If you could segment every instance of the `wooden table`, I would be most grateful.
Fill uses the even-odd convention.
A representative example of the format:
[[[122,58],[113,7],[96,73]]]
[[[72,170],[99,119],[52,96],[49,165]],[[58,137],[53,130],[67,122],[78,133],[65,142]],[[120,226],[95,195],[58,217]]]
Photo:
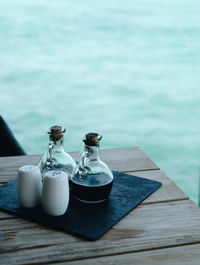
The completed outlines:
[[[83,240],[74,236],[48,228],[20,218],[4,212],[0,210],[0,264],[67,264],[76,265],[101,264],[112,265],[121,264],[125,265],[134,264],[162,265],[169,264],[175,265],[179,264],[200,265],[200,213],[199,209],[149,158],[138,148],[128,148],[124,149],[119,149],[105,150],[101,152],[101,158],[109,165],[111,169],[163,182],[163,186],[149,197],[141,204],[118,223],[98,240],[93,242]],[[29,156],[7,157],[0,158],[0,184],[6,183],[17,175],[17,169],[24,164],[36,164],[40,156],[36,155]],[[76,160],[79,153],[71,153]]]

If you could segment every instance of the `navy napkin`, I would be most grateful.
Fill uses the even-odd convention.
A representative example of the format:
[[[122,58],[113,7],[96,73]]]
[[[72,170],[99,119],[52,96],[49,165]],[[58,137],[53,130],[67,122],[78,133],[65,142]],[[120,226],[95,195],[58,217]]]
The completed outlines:
[[[17,178],[1,186],[0,187],[0,208],[4,210],[30,220],[34,222],[48,226],[64,232],[70,233],[88,240],[95,240],[102,236],[102,235],[126,215],[162,185],[160,182],[135,176],[113,171],[114,178],[112,190],[108,199],[102,203],[92,204],[83,203],[79,202],[71,196],[70,197],[69,207],[64,215],[55,217],[47,215],[43,210],[42,205],[31,209],[25,208],[21,208],[19,205],[17,195]]]

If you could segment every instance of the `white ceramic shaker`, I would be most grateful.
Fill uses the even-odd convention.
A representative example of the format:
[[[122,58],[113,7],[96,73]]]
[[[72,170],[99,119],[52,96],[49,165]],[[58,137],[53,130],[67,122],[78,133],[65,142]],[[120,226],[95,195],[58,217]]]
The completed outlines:
[[[42,185],[41,173],[39,167],[34,165],[26,165],[19,168],[18,173],[17,190],[19,203],[21,207],[31,208],[36,206],[41,203],[41,199]]]
[[[66,211],[68,207],[69,201],[69,190],[68,175],[64,171],[56,170],[53,170],[46,172],[43,179],[42,196],[42,202],[44,210],[47,214],[55,216],[63,215]]]

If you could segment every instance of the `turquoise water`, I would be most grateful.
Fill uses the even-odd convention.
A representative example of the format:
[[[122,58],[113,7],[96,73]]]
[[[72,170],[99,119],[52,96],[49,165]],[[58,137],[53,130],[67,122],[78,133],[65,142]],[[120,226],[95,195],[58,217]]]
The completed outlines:
[[[101,148],[108,148],[140,146],[156,163],[172,179],[197,203],[197,198],[200,154],[199,150],[200,84],[200,18],[199,14],[200,2],[196,0],[170,0],[166,1],[158,0],[126,0],[104,1],[81,0],[69,1],[59,0],[55,1],[39,0],[32,1],[20,0],[0,0],[0,112],[7,121],[22,145],[29,154],[42,153],[46,149],[47,137],[46,132],[51,125],[60,124],[65,126],[68,131],[66,138],[66,150],[70,151],[81,150],[83,146],[81,140],[84,134],[91,131],[97,131],[103,135]]]

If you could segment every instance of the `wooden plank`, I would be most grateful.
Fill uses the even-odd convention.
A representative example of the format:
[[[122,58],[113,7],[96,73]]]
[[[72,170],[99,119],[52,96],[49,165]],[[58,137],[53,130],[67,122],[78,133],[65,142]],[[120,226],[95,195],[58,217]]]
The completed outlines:
[[[170,202],[141,205],[124,218],[110,230],[100,239],[94,242],[85,241],[64,233],[45,228],[21,219],[4,219],[0,220],[0,224],[1,230],[4,234],[4,238],[1,242],[0,246],[1,260],[8,263],[17,264],[39,263],[47,263],[65,261],[69,261],[81,259],[90,258],[148,250],[159,248],[176,246],[194,243],[200,243],[200,210],[196,207],[194,203],[188,200]]]
[[[106,162],[111,169],[122,172],[136,171],[147,170],[159,169],[144,153],[140,148],[136,147],[132,148],[115,149],[101,150],[101,156],[102,160]],[[0,157],[0,183],[4,183],[16,177],[18,168],[23,165],[28,164],[37,164],[41,156],[42,155],[32,155],[30,156],[24,156],[4,157]],[[71,154],[77,161],[80,152],[72,152]]]
[[[14,178],[17,176],[17,172],[19,167],[24,165],[27,164],[37,164],[39,157],[41,157],[41,155],[25,155],[20,156],[16,156],[4,157],[0,157],[0,183],[5,183]]]
[[[181,246],[154,250],[152,251],[144,251],[136,253],[132,253],[120,255],[109,256],[92,259],[81,260],[70,262],[53,263],[56,265],[65,265],[63,264],[72,265],[106,265],[162,265],[200,265],[200,244],[193,244],[191,245]]]
[[[112,170],[120,171],[121,172],[125,172],[145,170],[159,169],[159,167],[138,147],[133,148],[112,149],[104,150],[101,153],[101,157],[103,161],[105,161]]]
[[[172,181],[170,179],[163,171],[159,170],[152,170],[150,171],[131,172],[127,174],[129,174],[149,179],[158,181],[162,183],[162,186],[142,203],[143,204],[172,201],[189,199],[188,195],[187,195]]]
[[[130,172],[128,174],[146,178],[162,182],[162,186],[155,192],[145,200],[142,204],[154,203],[172,201],[189,199],[189,197],[173,182],[169,179],[163,171],[159,170],[152,170],[148,171]],[[1,219],[1,214],[0,217]]]

